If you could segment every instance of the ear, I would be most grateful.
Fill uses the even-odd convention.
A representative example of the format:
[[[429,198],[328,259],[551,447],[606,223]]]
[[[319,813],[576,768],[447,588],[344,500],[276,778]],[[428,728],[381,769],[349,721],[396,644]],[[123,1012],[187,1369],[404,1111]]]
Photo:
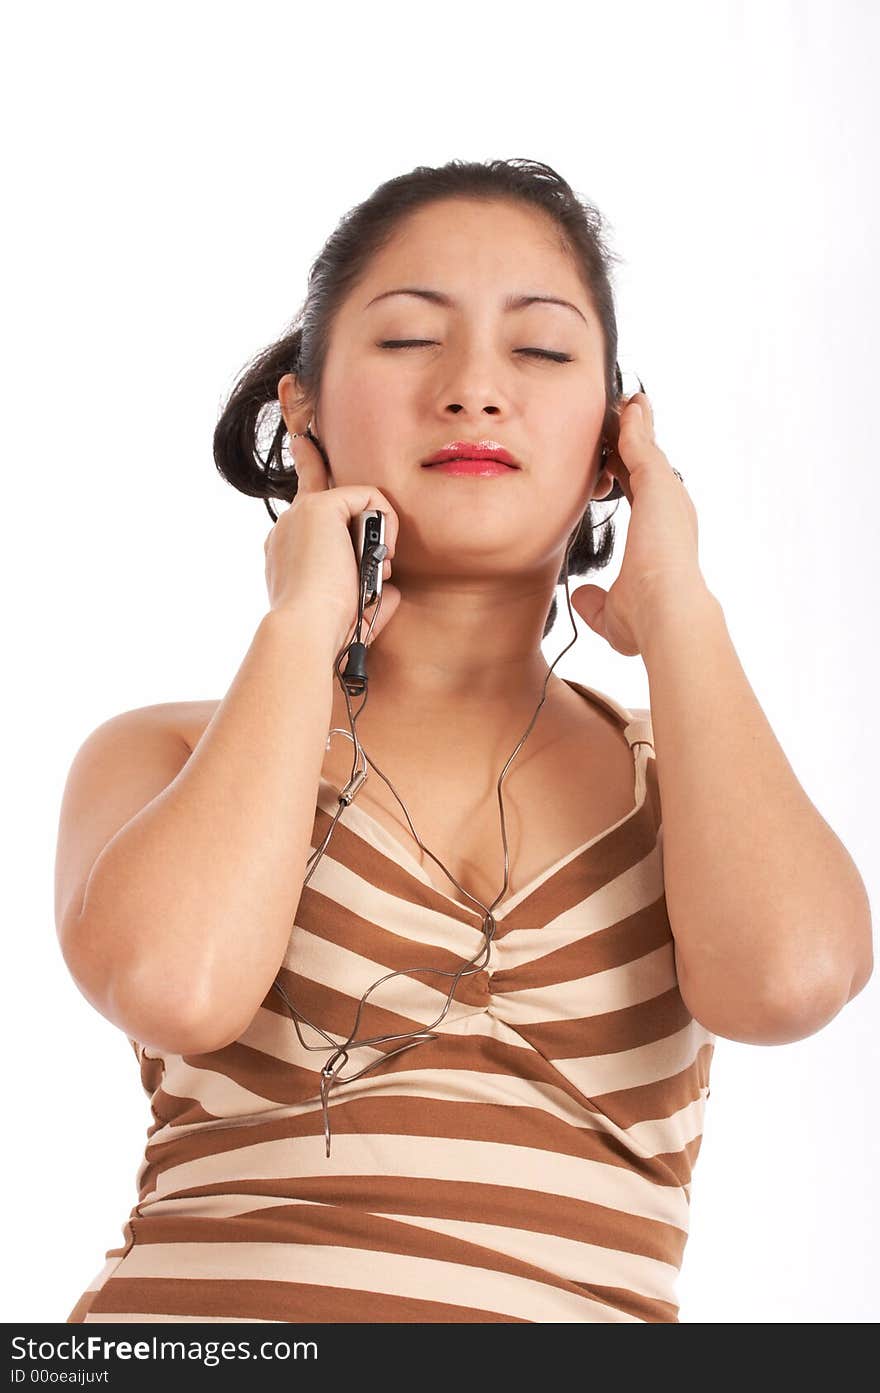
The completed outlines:
[[[285,373],[278,382],[277,394],[283,417],[290,435],[305,431],[310,419],[310,405],[300,389],[298,380],[293,373]]]
[[[599,501],[607,497],[611,492],[614,487],[616,481],[614,476],[607,468],[603,468],[598,475],[592,496],[592,501]]]

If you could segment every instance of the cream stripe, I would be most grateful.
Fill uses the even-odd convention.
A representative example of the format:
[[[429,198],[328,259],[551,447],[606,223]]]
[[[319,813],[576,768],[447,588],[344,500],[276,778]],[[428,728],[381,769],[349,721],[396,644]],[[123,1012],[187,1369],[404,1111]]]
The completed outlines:
[[[681,1151],[702,1134],[703,1120],[705,1116],[705,1093],[700,1098],[667,1117],[641,1123],[629,1128],[619,1127],[606,1117],[591,1120],[589,1114],[583,1114],[583,1127],[612,1134],[622,1139],[632,1153],[650,1158],[658,1153]],[[408,1080],[407,1094],[431,1099],[440,1094],[442,1088],[430,1092],[421,1077],[413,1075]],[[382,1083],[361,1078],[356,1085],[358,1096],[366,1096],[371,1091],[382,1091]],[[140,1213],[158,1213],[163,1202],[147,1197],[138,1208]],[[274,1141],[256,1143],[285,1153],[290,1143],[290,1138],[278,1138]],[[169,1171],[171,1188],[190,1188],[178,1177],[181,1167],[174,1167]],[[275,1205],[285,1201],[284,1197],[257,1197],[254,1205]],[[473,1089],[473,1095],[468,1097],[468,1106],[480,1106],[480,1089]],[[448,1088],[448,1082],[443,1074],[432,1074],[426,1070],[426,1077],[433,1077]],[[299,1106],[297,1112],[319,1112],[319,1105]],[[547,1110],[565,1121],[563,1110],[547,1106]],[[379,1134],[368,1133],[378,1145],[383,1144]],[[180,1163],[201,1170],[201,1162]],[[163,1180],[155,1194],[168,1191]],[[492,1080],[488,1081],[486,1095],[492,1095]],[[183,1201],[170,1201],[173,1205],[189,1204],[188,1198]],[[222,1198],[214,1195],[205,1199],[212,1202]],[[236,1200],[231,1213],[238,1212]],[[291,1109],[284,1109],[285,1116],[290,1116]],[[206,1208],[206,1213],[214,1213],[214,1209]],[[246,1197],[242,1197],[242,1204],[246,1204]]]
[[[297,929],[295,955],[297,974],[307,980],[318,983],[352,999],[354,1007],[366,990],[395,969]],[[391,977],[369,994],[368,1002],[417,1022],[433,1020],[442,1011],[453,979],[426,970],[412,976]],[[483,1008],[466,1006],[456,999],[450,1010],[469,1013]],[[456,971],[469,960],[463,958],[440,966]],[[414,951],[411,958],[404,958],[403,966],[408,969],[415,966]],[[425,967],[436,966],[436,959]]]
[[[277,1059],[296,1064],[314,1074],[314,1094],[301,1104],[284,1107],[255,1093],[216,1070],[190,1064],[178,1055],[168,1055],[162,1088],[171,1097],[196,1100],[213,1117],[243,1125],[310,1112],[319,1096],[319,1072],[332,1047],[322,1044],[322,1050],[310,1051],[300,1044],[293,1022],[289,1020],[280,1030],[278,1016],[261,1007],[239,1042]],[[445,1019],[437,1029],[439,1033],[473,1036],[476,1040],[506,1038],[510,1046],[532,1053],[531,1046],[483,1011],[457,1021]],[[344,1069],[347,1076],[382,1058],[382,1052],[370,1046],[357,1046]],[[180,1126],[169,1125],[158,1130],[151,1139],[153,1143],[192,1133],[201,1133],[215,1124],[199,1122]],[[395,1087],[395,1080],[407,1075],[382,1073],[381,1063],[373,1075],[364,1075],[365,1079],[382,1077],[391,1088]],[[304,1036],[310,1044],[318,1040],[315,1032],[303,1026]],[[464,1080],[465,1092],[471,1072],[466,1070]]]
[[[546,923],[533,929],[521,926],[491,945],[501,954],[496,967],[512,969],[579,942],[639,912],[662,897],[664,887],[659,849],[655,845],[647,854],[610,881]],[[310,884],[336,903],[403,940],[409,940],[429,948],[444,948],[468,960],[484,942],[481,928],[452,918],[448,912],[428,910],[375,886],[341,863],[324,856]],[[291,971],[299,971],[298,944],[305,930],[299,923],[293,930],[283,963]],[[504,919],[503,906],[496,912],[499,923]],[[326,861],[326,872],[317,885],[319,873]]]
[[[551,1287],[540,1281],[452,1262],[339,1246],[240,1242],[200,1244],[184,1243],[135,1245],[126,1259],[126,1279],[167,1278],[201,1280],[297,1282],[447,1303],[454,1297],[454,1304],[535,1321],[644,1323],[639,1318],[578,1295]]]
[[[669,1150],[666,1129],[676,1116],[647,1120],[628,1129],[620,1128],[604,1115],[590,1112],[560,1086],[524,1079],[509,1073],[492,1074],[480,1071],[415,1069],[395,1075],[394,1090],[399,1096],[468,1105],[478,1104],[539,1109],[567,1125],[601,1131],[613,1128],[615,1134],[631,1141],[633,1149],[644,1155]],[[388,1093],[389,1078],[376,1071],[346,1085],[338,1086],[330,1098],[333,1104]],[[264,1125],[315,1113],[317,1097],[313,1100],[287,1107],[274,1108],[257,1117],[229,1118],[217,1130],[233,1126]],[[152,1144],[193,1135],[202,1136],[216,1129],[210,1124],[199,1122],[183,1126],[166,1128],[151,1139]],[[688,1129],[691,1123],[690,1104],[683,1109],[681,1115]]]
[[[694,1020],[679,1033],[648,1045],[607,1055],[552,1061],[552,1068],[569,1080],[588,1098],[650,1082],[660,1081],[692,1065],[704,1043],[715,1038]],[[355,1088],[402,1091],[420,1095],[424,1079],[427,1096],[467,1102],[476,1099],[494,1103],[503,1097],[515,1104],[534,1105],[535,1090],[557,1116],[567,1116],[554,1108],[553,1099],[560,1096],[548,1086],[518,1079],[510,1073],[491,1074],[469,1069],[436,1071],[414,1070],[383,1074],[381,1066],[361,1079],[335,1086],[351,1097]],[[171,1096],[197,1099],[206,1111],[232,1125],[246,1126],[311,1113],[319,1102],[318,1069],[325,1056],[315,1051],[315,1092],[303,1103],[283,1107],[248,1090],[217,1071],[194,1067],[177,1056],[169,1056],[163,1088]],[[441,1023],[438,1033],[484,1039],[503,1039],[512,1046],[532,1051],[513,1028],[488,1010],[462,1021]],[[150,1141],[154,1143],[191,1134],[203,1134],[210,1122],[160,1128]],[[380,1054],[374,1049],[358,1047],[345,1067],[345,1072],[355,1072]],[[572,1111],[562,1102],[578,1125],[595,1125],[589,1112]],[[261,1023],[255,1019],[247,1033],[247,1043],[254,1047]],[[274,1035],[265,1053],[275,1055]],[[271,1017],[272,1013],[261,1010],[257,1017]]]
[[[541,983],[515,991],[501,991],[494,994],[494,1003],[503,1005],[503,1017],[508,1023],[516,1025],[553,1024],[624,1009],[651,1000],[677,985],[674,945],[669,941],[654,951],[646,953],[641,958],[578,978],[549,983]],[[551,998],[553,1011],[548,1018],[548,1002]]]
[[[615,1286],[667,1301],[678,1277],[678,1267],[650,1257],[536,1231],[441,1217],[395,1213],[374,1207],[370,1212],[401,1223],[443,1234],[499,1251],[575,1281]],[[224,1194],[157,1201],[144,1207],[145,1217],[164,1216],[183,1218],[228,1218],[243,1217],[267,1208],[308,1206],[336,1210],[334,1203],[278,1197]]]
[[[628,1214],[662,1220],[686,1229],[686,1208],[680,1186],[662,1186],[625,1167],[514,1144],[405,1135],[340,1133],[334,1137],[330,1157],[326,1157],[323,1135],[258,1143],[169,1168],[157,1177],[156,1198],[164,1198],[179,1190],[221,1183],[233,1190],[239,1182],[314,1176],[340,1178],[378,1176],[504,1186],[588,1200]]]
[[[238,1038],[237,1042],[315,1074],[318,1088],[317,1075],[333,1048],[314,1028],[300,1021],[299,1026],[306,1044],[302,1044],[295,1024],[283,999],[273,991],[272,998],[284,1014],[280,1017],[276,1013],[261,1005],[247,1028]],[[383,1058],[383,1052],[372,1046],[359,1046],[355,1057],[361,1061],[361,1065]],[[354,1024],[357,1002],[353,1002],[345,1016],[349,1034]],[[303,1002],[295,991],[287,993],[296,1008],[308,1016]],[[318,1021],[335,1043],[341,1045],[347,1037],[340,1032],[331,1031]],[[358,1030],[360,1036],[370,1034],[364,1029],[363,1018]],[[309,1048],[318,1045],[318,1049]]]
[[[643,911],[662,898],[663,884],[658,871],[655,851],[651,850],[643,860],[621,872],[620,876],[592,892],[543,924],[520,926],[492,943],[499,956],[495,968],[510,970],[537,962],[548,956],[581,944],[625,919]]]
[[[315,1200],[275,1196],[241,1193],[185,1196],[162,1200],[148,1201],[138,1207],[141,1217],[152,1219],[154,1217],[223,1219],[239,1217],[268,1208],[287,1207],[305,1205],[335,1209],[335,1203]]]
[[[258,1120],[263,1121],[278,1110],[278,1105],[247,1089],[220,1072],[188,1064],[179,1056],[168,1056],[166,1075],[162,1085],[165,1092],[182,1100],[191,1099],[198,1101],[205,1110],[216,1117],[240,1120],[244,1124],[256,1114],[263,1114]],[[209,1125],[201,1122],[188,1128],[167,1126],[151,1137],[151,1145],[172,1136],[185,1135],[187,1131],[201,1132]],[[318,1062],[312,1066],[316,1070],[315,1091],[317,1095],[319,1087],[317,1072],[320,1068],[321,1056],[317,1054],[312,1057]]]
[[[552,993],[554,1020],[604,1013],[648,1000],[675,986],[678,980],[672,939],[636,961],[630,961],[586,976],[495,994],[504,998],[505,1018],[522,1024],[547,1021],[547,996]],[[364,992],[389,971],[384,965],[300,931],[298,938],[297,974],[350,997],[355,1004]],[[370,1002],[417,1022],[434,1020],[444,1005],[452,980],[426,971],[413,977],[403,976],[390,979],[370,995]],[[492,973],[508,968],[504,940],[491,943],[487,970]],[[457,1016],[479,1012],[484,1006],[467,1006],[456,999],[449,1011]]]
[[[625,1138],[634,1151],[638,1151],[649,1157],[682,1150],[690,1143],[702,1134],[706,1111],[705,1104],[707,1089],[702,1087],[699,1098],[668,1116],[633,1124],[629,1129],[620,1129],[619,1135]]]
[[[286,1109],[249,1090],[218,1071],[188,1063],[180,1055],[168,1055],[162,1088],[170,1095],[199,1101],[204,1109],[215,1117],[232,1119],[245,1125],[252,1115],[295,1116],[312,1110],[312,1099]],[[279,1025],[279,1017],[261,1006],[239,1042],[277,1059],[296,1064],[314,1074],[314,1098],[319,1098],[319,1070],[332,1050],[322,1042],[322,1050],[311,1051],[301,1046],[292,1019]],[[474,1037],[477,1041],[503,1038],[512,1047],[534,1054],[531,1046],[484,1010],[456,1021],[446,1018],[437,1029],[439,1033]],[[348,1075],[383,1057],[382,1051],[369,1046],[358,1046],[343,1070]],[[212,1124],[199,1123],[194,1126],[164,1128],[155,1134],[154,1141],[201,1130]],[[301,1027],[309,1045],[321,1038],[307,1027]],[[391,1086],[399,1075],[383,1075]],[[382,1068],[381,1063],[374,1076],[379,1077]]]
[[[625,1141],[631,1151],[645,1157],[681,1149],[701,1133],[705,1109],[705,1088],[701,1089],[701,1096],[670,1115],[635,1123],[629,1128],[621,1127],[605,1114],[592,1113],[575,1103],[566,1091],[546,1084],[530,1082],[509,1074],[495,1075],[469,1071],[462,1078],[462,1071],[438,1070],[413,1071],[396,1076],[395,1095],[408,1098],[457,1103],[467,1107],[486,1105],[529,1108],[540,1107],[543,1112],[565,1124],[587,1130],[612,1133]],[[378,1074],[368,1075],[345,1086],[335,1095],[334,1106],[387,1093],[388,1080]],[[256,1119],[230,1119],[226,1126],[245,1126],[278,1121],[317,1113],[319,1101],[315,1100],[290,1107],[280,1108]],[[186,1127],[165,1129],[167,1133],[161,1140],[205,1133],[208,1124],[196,1123]]]
[[[544,923],[533,927],[518,927],[499,941],[498,946],[504,957],[504,967],[510,969],[539,960],[546,955],[585,941],[597,934],[644,910],[662,897],[664,888],[656,845],[643,858],[624,869],[619,875]]]
[[[308,887],[317,891],[333,903],[334,910],[351,913],[370,922],[393,935],[435,948],[440,944],[461,950],[471,944],[465,956],[471,956],[483,938],[479,911],[474,910],[473,923],[452,918],[447,910],[430,908],[407,900],[391,890],[378,886],[330,855],[333,844],[332,837],[328,848],[318,865]],[[284,964],[296,970],[297,922],[284,959]]]
[[[386,1213],[385,1217],[427,1230],[437,1232],[505,1254],[572,1281],[589,1284],[619,1287],[652,1299],[667,1300],[678,1276],[678,1266],[644,1255],[565,1238],[544,1232],[462,1220]]]
[[[552,1061],[554,1067],[589,1097],[663,1079],[691,1065],[703,1044],[716,1038],[695,1020],[671,1037],[632,1050],[603,1055]],[[243,1123],[256,1115],[293,1116],[310,1109],[310,1103],[284,1109],[218,1071],[190,1064],[180,1056],[168,1055],[162,1087],[165,1092],[182,1100],[195,1099],[215,1118],[241,1118]],[[332,1048],[328,1045],[311,1052],[300,1044],[293,1022],[280,1031],[277,1015],[261,1007],[239,1042],[274,1058],[298,1065],[315,1076],[315,1098],[319,1091],[319,1069]],[[514,1024],[506,1019],[506,997],[498,993],[487,1007],[457,1020],[446,1017],[436,1029],[439,1034],[468,1036],[476,1040],[496,1038],[531,1052],[531,1046],[516,1033]],[[343,1071],[350,1074],[383,1057],[381,1051],[369,1046],[358,1046]],[[152,1140],[198,1130],[209,1124],[199,1123],[192,1126],[159,1129]],[[302,1027],[308,1043],[316,1041],[315,1032]],[[389,1083],[403,1076],[399,1073],[387,1076]],[[469,1080],[472,1071],[464,1071]]]
[[[609,1054],[554,1060],[554,1067],[574,1083],[581,1093],[591,1098],[619,1090],[628,1089],[663,1080],[683,1071],[693,1064],[708,1035],[704,1028],[694,1020],[674,1034],[642,1046]]]

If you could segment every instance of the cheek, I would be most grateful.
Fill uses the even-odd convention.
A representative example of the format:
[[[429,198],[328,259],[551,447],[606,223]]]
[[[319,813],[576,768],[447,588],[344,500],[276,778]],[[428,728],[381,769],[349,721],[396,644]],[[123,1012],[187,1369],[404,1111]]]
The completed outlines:
[[[362,473],[359,462],[375,461],[381,458],[394,436],[393,416],[389,416],[389,405],[375,374],[362,370],[347,370],[344,362],[338,361],[325,369],[320,411],[324,442],[332,461],[337,463],[337,473],[351,478],[360,477]]]
[[[368,354],[354,357],[335,377],[334,390],[336,400],[344,402],[346,414],[359,421],[365,430],[372,430],[377,422],[384,422],[385,432],[393,431],[393,424],[389,425],[388,417],[405,409],[411,411],[416,392],[415,379],[400,369],[399,361],[395,372],[392,364],[381,357]]]
[[[540,419],[535,419],[535,429],[559,458],[571,461],[576,456],[587,463],[595,453],[602,438],[606,412],[604,399],[596,390],[593,384],[569,383],[554,402],[542,401],[538,409]]]
[[[573,527],[584,513],[591,499],[595,481],[596,470],[586,447],[582,455],[573,453],[569,443],[563,466],[555,475],[554,483],[550,486],[558,514]]]

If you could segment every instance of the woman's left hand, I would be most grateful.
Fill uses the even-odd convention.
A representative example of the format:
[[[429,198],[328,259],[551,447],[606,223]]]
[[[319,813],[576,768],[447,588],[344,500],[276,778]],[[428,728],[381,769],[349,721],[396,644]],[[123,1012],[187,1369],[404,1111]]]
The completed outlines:
[[[620,573],[607,592],[597,585],[584,584],[571,592],[572,606],[589,626],[619,652],[630,657],[642,652],[642,630],[650,601],[663,587],[686,591],[707,589],[698,562],[698,523],[695,509],[683,482],[676,476],[665,454],[655,443],[651,406],[645,393],[635,393],[625,406],[619,420],[618,437],[605,463],[610,473],[617,478],[632,509]]]

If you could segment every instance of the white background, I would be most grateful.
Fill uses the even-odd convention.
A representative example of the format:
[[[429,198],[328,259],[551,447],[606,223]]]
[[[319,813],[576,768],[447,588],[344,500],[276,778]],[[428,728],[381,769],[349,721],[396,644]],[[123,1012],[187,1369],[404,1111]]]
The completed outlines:
[[[548,162],[606,214],[623,264],[615,274],[622,367],[640,373],[654,406],[658,442],[684,476],[700,518],[700,561],[756,694],[805,790],[851,853],[876,904],[880,883],[877,849],[878,352],[877,5],[869,3],[459,4],[320,7],[176,3],[28,5],[6,21],[1,91],[4,111],[3,565],[7,667],[5,705],[4,1320],[61,1321],[121,1236],[150,1119],[131,1046],[79,993],[61,958],[53,920],[53,869],[58,810],[68,767],[85,735],[113,713],[157,702],[223,696],[266,608],[263,542],[271,522],[262,503],[237,494],[214,471],[211,436],[222,401],[246,360],[281,333],[303,300],[308,267],[341,216],[387,178],[418,165],[519,155]],[[756,1047],[718,1039],[680,1290],[682,1322],[864,1322],[877,1320],[877,984],[874,980],[823,1032],[786,1047]],[[643,660],[617,655],[578,619],[579,643],[555,670],[639,707],[650,701]],[[590,578],[607,590],[620,568],[628,509],[620,504],[615,561]],[[570,638],[565,602],[544,651],[551,660]]]

